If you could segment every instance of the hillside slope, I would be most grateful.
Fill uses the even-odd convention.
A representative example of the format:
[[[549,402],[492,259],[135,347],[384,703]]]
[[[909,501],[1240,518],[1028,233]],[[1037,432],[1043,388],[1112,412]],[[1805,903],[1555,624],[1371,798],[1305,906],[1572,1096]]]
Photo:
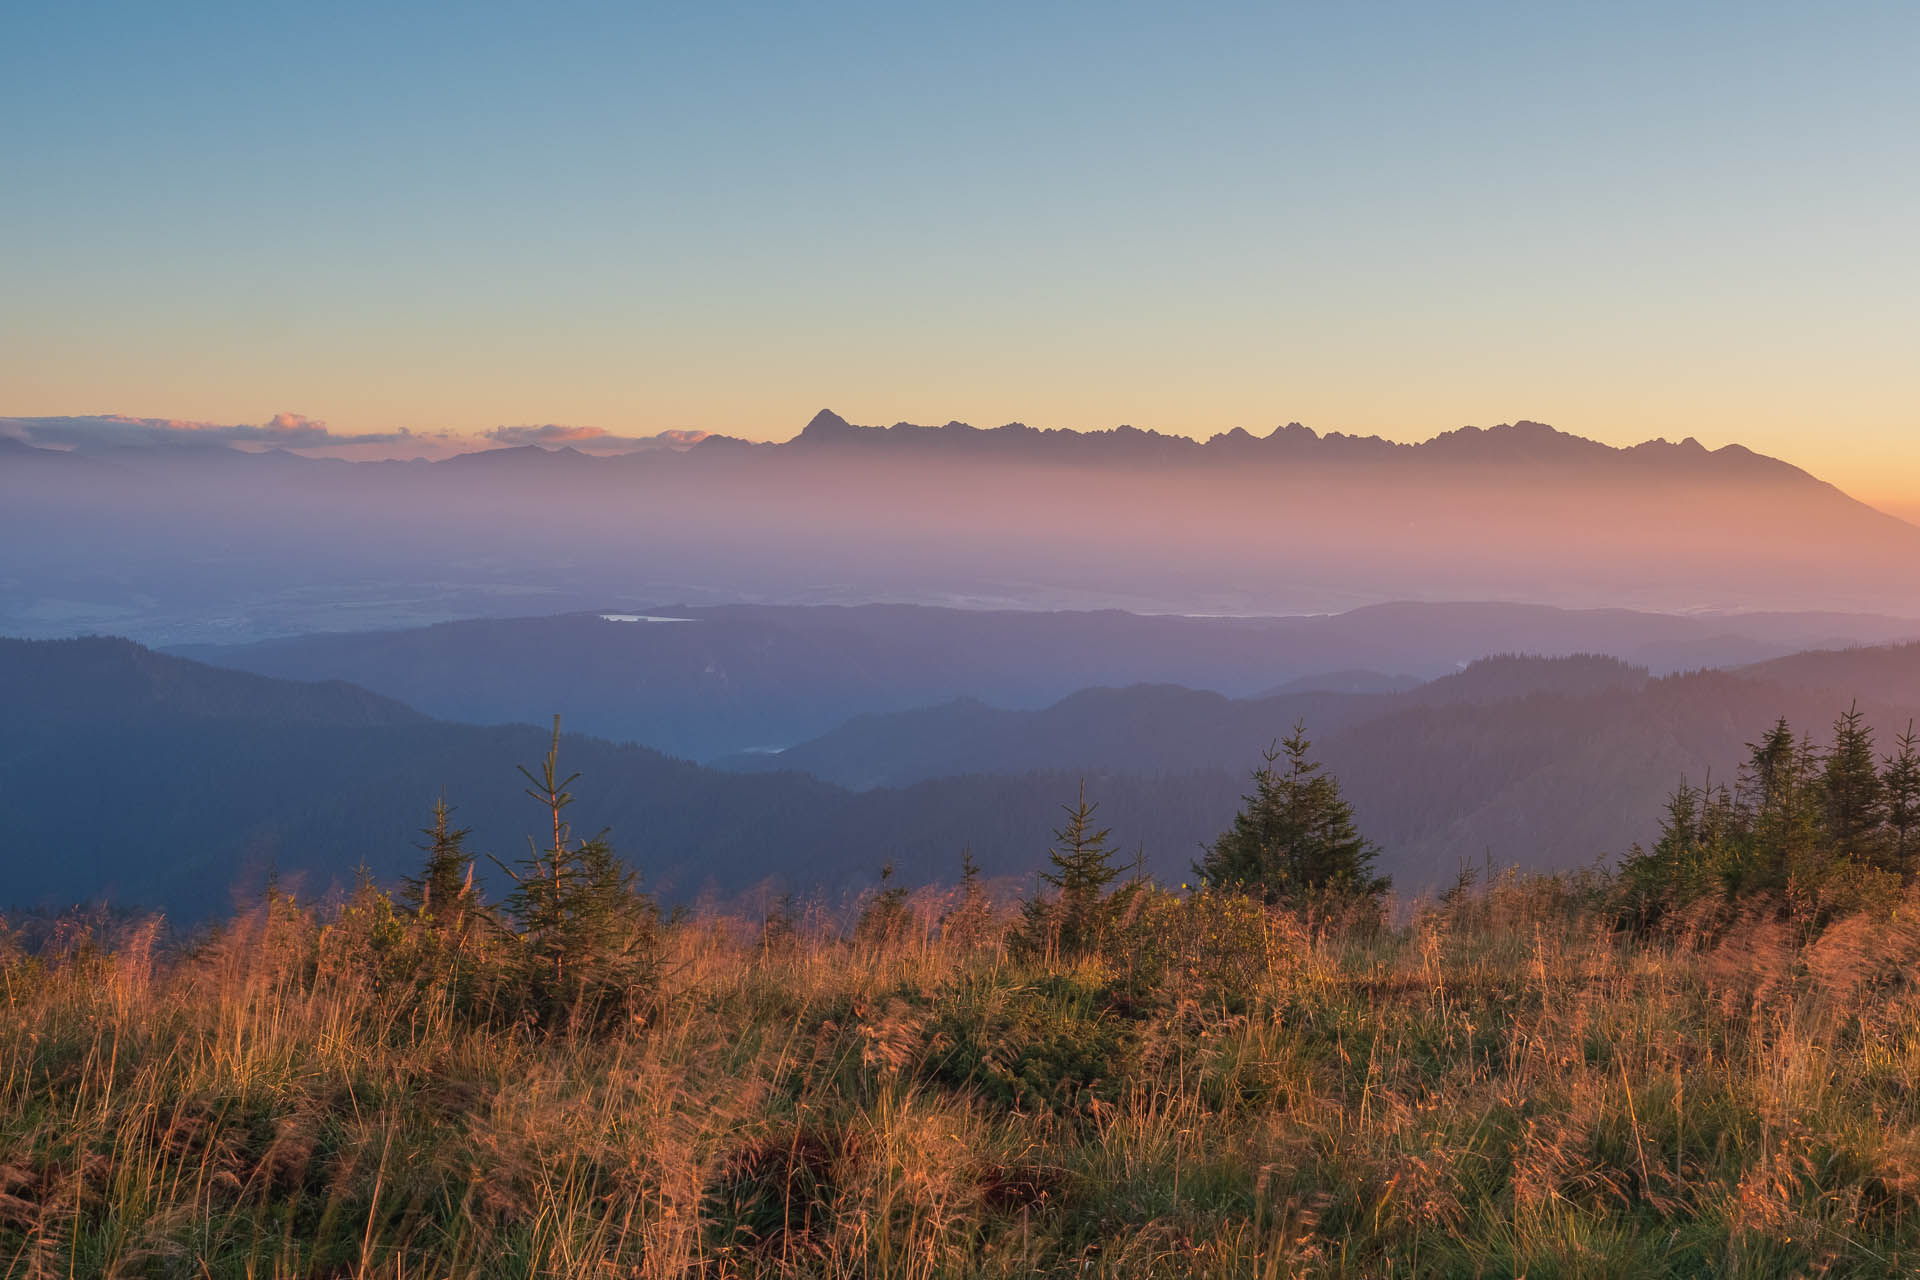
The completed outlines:
[[[1816,731],[1834,716],[1836,697],[1712,672],[1652,680],[1614,663],[1619,683],[1595,690],[1605,663],[1508,661],[1504,670],[1463,672],[1458,687],[1491,700],[1436,696],[1447,681],[1404,695],[1303,694],[1265,704],[1164,687],[1088,693],[1039,714],[962,708],[977,723],[972,758],[934,757],[930,768],[978,770],[856,792],[793,772],[736,775],[672,759],[648,749],[570,734],[561,761],[581,773],[575,818],[583,834],[607,826],[617,849],[672,901],[748,892],[766,881],[836,895],[869,886],[880,864],[892,860],[908,882],[952,878],[963,848],[991,875],[1026,883],[1082,779],[1121,848],[1139,851],[1149,871],[1177,882],[1203,844],[1230,822],[1261,748],[1308,710],[1320,758],[1342,779],[1363,829],[1386,848],[1380,865],[1410,890],[1445,880],[1463,858],[1550,869],[1615,854],[1653,834],[1663,797],[1681,775],[1729,777],[1751,742],[1781,713]],[[434,721],[350,687],[303,685],[206,668],[116,640],[0,644],[0,688],[11,731],[0,740],[0,835],[10,856],[7,903],[49,907],[93,899],[162,907],[183,920],[219,913],[236,893],[257,893],[270,870],[311,894],[350,883],[358,864],[388,882],[416,865],[415,833],[442,794],[475,831],[474,849],[515,858],[539,823],[513,767],[539,759],[547,734],[535,726],[478,727]],[[1883,735],[1914,716],[1863,691],[1862,704]],[[1006,724],[1052,726],[995,738]]]
[[[311,686],[211,668],[114,640],[0,643],[0,700],[10,732],[0,738],[0,836],[10,860],[1,906],[55,907],[91,900],[160,907],[185,920],[221,913],[238,894],[258,893],[269,871],[313,894],[350,883],[359,864],[387,882],[415,867],[417,831],[443,794],[475,833],[472,848],[513,860],[540,825],[514,766],[539,760],[547,731],[533,726],[478,727],[437,722],[348,686]],[[991,875],[1022,876],[1043,860],[1047,836],[1080,776],[957,779],[859,795],[792,773],[744,777],[698,767],[643,748],[568,734],[561,762],[581,774],[575,820],[584,835],[606,825],[617,849],[674,902],[709,892],[734,895],[769,880],[837,894],[868,885],[890,858],[911,878],[951,877],[968,846]],[[1224,777],[1140,782],[1093,778],[1089,787],[1129,839],[1159,850],[1189,848],[1231,814],[1235,787]]]
[[[1427,884],[1466,858],[1550,869],[1582,863],[1653,838],[1663,800],[1680,778],[1732,780],[1749,744],[1782,715],[1817,737],[1856,698],[1885,745],[1915,714],[1911,668],[1885,680],[1797,687],[1714,671],[1657,678],[1611,659],[1507,658],[1479,661],[1458,674],[1397,695],[1309,695],[1240,700],[1161,688],[1088,691],[1039,712],[1000,711],[964,704],[857,721],[775,757],[739,758],[728,763],[742,769],[794,768],[849,786],[901,786],[944,773],[1014,774],[1038,769],[1158,776],[1197,768],[1243,779],[1262,749],[1300,719],[1307,724],[1319,757],[1340,777],[1367,832],[1387,849],[1383,865],[1409,884]],[[1920,667],[1920,646],[1902,650]]]
[[[1491,603],[1399,603],[1325,616],[1242,618],[1145,616],[1116,611],[1039,613],[914,607],[642,606],[624,614],[685,620],[609,622],[598,613],[468,621],[395,631],[312,635],[252,644],[181,649],[183,656],[282,678],[350,680],[439,717],[479,723],[541,722],[557,710],[575,728],[697,760],[799,744],[863,714],[914,711],[965,697],[1008,709],[1040,709],[1087,687],[1171,684],[1243,698],[1296,679],[1363,666],[1433,679],[1492,653],[1607,654],[1661,674],[1701,666],[1745,662],[1835,643],[1920,636],[1920,621],[1831,614],[1688,616]]]

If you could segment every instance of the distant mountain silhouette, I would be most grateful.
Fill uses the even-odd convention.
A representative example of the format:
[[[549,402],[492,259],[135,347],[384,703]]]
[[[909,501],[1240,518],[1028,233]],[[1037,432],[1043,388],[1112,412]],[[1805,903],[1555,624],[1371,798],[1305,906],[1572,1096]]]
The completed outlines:
[[[1500,654],[1477,660],[1463,670],[1406,692],[1398,701],[1409,706],[1444,706],[1462,703],[1482,703],[1543,694],[1577,697],[1606,693],[1635,693],[1644,688],[1650,678],[1647,670],[1607,655],[1582,653],[1552,658],[1533,654]]]
[[[1399,693],[1300,692],[1239,699],[1167,685],[1084,690],[1041,710],[997,710],[970,698],[911,712],[862,716],[820,737],[777,754],[740,755],[719,761],[720,766],[743,771],[796,770],[847,787],[899,786],[948,775],[1078,769],[1149,775],[1249,767],[1261,751],[1299,721],[1324,738],[1402,712],[1548,696],[1576,700],[1600,694],[1634,695],[1649,683],[1647,671],[1610,658],[1587,655],[1559,658],[1507,655],[1476,661],[1460,672]]]
[[[1262,460],[1296,465],[1327,461],[1416,463],[1429,460],[1477,464],[1571,465],[1668,472],[1693,478],[1716,475],[1822,484],[1801,469],[1734,444],[1709,451],[1691,436],[1674,443],[1661,438],[1618,448],[1526,420],[1484,428],[1470,426],[1444,432],[1424,442],[1406,443],[1336,432],[1323,435],[1295,421],[1258,436],[1239,428],[1203,439],[1125,426],[1104,430],[1038,429],[1016,422],[986,429],[953,420],[937,427],[900,422],[889,426],[856,426],[830,409],[821,409],[791,440],[751,446],[767,452],[859,449],[875,454],[920,453],[966,453],[1038,460],[1141,459],[1241,465]],[[748,443],[736,438],[713,436],[700,447],[722,449]]]
[[[1389,704],[1381,695],[1314,692],[1241,700],[1170,685],[1142,685],[1119,689],[1099,688],[1080,691],[1043,710],[997,710],[971,699],[920,710],[860,717],[820,737],[773,755],[754,754],[723,758],[716,765],[740,771],[795,770],[854,789],[906,785],[947,776],[1062,770],[1143,775],[1181,774],[1215,770],[1236,774],[1258,760],[1258,753],[1300,719],[1324,734],[1383,713]]]
[[[1874,696],[1920,707],[1920,644],[1908,643],[1895,645],[1859,646],[1803,652],[1739,668],[1739,675],[1788,687],[1851,696],[1870,689]]]
[[[1296,693],[1321,692],[1382,694],[1404,692],[1423,683],[1418,677],[1404,675],[1392,675],[1367,669],[1344,669],[1296,677],[1265,691],[1263,696],[1275,696]]]
[[[1486,654],[1515,651],[1562,656],[1595,651],[1660,672],[1741,663],[1847,638],[1920,637],[1920,623],[1847,616],[1690,617],[1499,604],[1394,604],[1323,617],[1267,618],[1144,617],[1120,612],[1032,613],[912,607],[635,606],[628,614],[690,618],[678,623],[608,622],[599,614],[469,621],[398,631],[307,636],[243,646],[194,646],[183,655],[272,676],[306,680],[343,678],[446,719],[483,723],[535,722],[556,711],[584,731],[699,760],[797,744],[864,714],[915,710],[969,696],[1005,708],[1041,708],[1086,687],[1173,684],[1242,697],[1361,665],[1428,678],[1450,674]]]
[[[1203,441],[1129,427],[1087,432],[1008,426],[861,427],[823,410],[792,440],[761,445],[728,438],[606,456],[527,445],[428,461],[356,463],[176,442],[44,457],[13,448],[0,455],[0,543],[36,548],[0,574],[0,631],[49,637],[94,628],[167,644],[587,608],[615,599],[843,603],[877,600],[1043,609],[1117,607],[1152,613],[1307,614],[1400,600],[1494,599],[1564,606],[1699,612],[1750,610],[1905,612],[1920,595],[1920,529],[1867,507],[1800,469],[1733,444],[1709,451],[1691,439],[1615,448],[1531,422],[1451,431],[1414,445],[1287,426],[1262,436],[1234,430]]]
[[[1915,714],[1866,686],[1835,694],[1710,672],[1648,680],[1583,659],[1544,663],[1506,659],[1466,673],[1452,689],[1491,701],[1317,692],[1255,702],[1163,687],[1085,692],[1041,712],[1000,712],[973,703],[848,727],[835,747],[877,742],[897,756],[892,771],[980,769],[857,793],[790,771],[737,776],[575,734],[562,743],[562,763],[579,771],[577,820],[585,830],[610,825],[615,846],[673,901],[746,892],[765,881],[837,895],[869,886],[880,863],[893,860],[906,880],[952,879],[963,847],[992,875],[1026,878],[1044,861],[1047,835],[1083,780],[1122,847],[1140,849],[1152,871],[1177,881],[1198,849],[1230,820],[1261,748],[1304,716],[1321,759],[1342,779],[1363,829],[1386,848],[1381,865],[1410,890],[1447,879],[1462,858],[1555,868],[1614,854],[1655,831],[1662,799],[1681,775],[1729,777],[1751,742],[1780,714],[1817,733],[1856,695],[1884,741]],[[270,871],[307,896],[350,884],[360,863],[388,882],[417,865],[416,831],[442,793],[475,830],[474,849],[514,857],[538,822],[513,770],[544,750],[545,730],[531,726],[476,727],[428,720],[354,688],[291,683],[207,668],[113,640],[0,644],[0,690],[10,732],[0,736],[0,830],[22,855],[9,863],[6,903],[50,907],[88,899],[165,908],[183,922],[224,911],[233,892],[257,892]]]
[[[1267,746],[1299,720],[1307,725],[1319,758],[1340,777],[1366,830],[1386,847],[1385,865],[1407,885],[1432,884],[1465,858],[1548,868],[1576,865],[1654,837],[1663,800],[1680,779],[1732,781],[1750,743],[1781,715],[1818,738],[1856,698],[1886,747],[1920,707],[1920,645],[1876,650],[1885,660],[1847,671],[1825,670],[1800,687],[1713,671],[1651,679],[1642,670],[1602,658],[1492,658],[1406,693],[1383,695],[1322,693],[1239,700],[1161,687],[1087,691],[1039,711],[998,711],[970,703],[860,719],[772,758],[741,758],[725,763],[738,769],[797,769],[851,787],[899,787],[944,774],[1095,773],[1146,778],[1244,776]]]
[[[0,638],[0,702],[13,722],[57,723],[70,726],[149,715],[173,716],[211,721],[259,721],[280,724],[355,726],[422,724],[426,717],[408,707],[343,681],[295,682],[177,660],[116,637],[89,637],[68,641],[25,641]]]
[[[258,894],[270,873],[308,897],[349,886],[361,864],[387,883],[416,867],[418,830],[443,794],[474,833],[473,849],[513,860],[539,825],[514,768],[544,752],[547,730],[530,726],[475,727],[433,721],[347,685],[304,685],[207,667],[116,640],[0,642],[0,706],[6,707],[8,733],[0,736],[0,827],[13,851],[0,907],[52,907],[95,900],[164,909],[183,923],[226,911],[234,894]],[[1043,857],[1047,834],[1078,776],[957,780],[858,795],[794,774],[742,777],[700,768],[644,749],[567,734],[562,764],[581,773],[575,817],[585,831],[608,826],[617,849],[674,902],[706,893],[739,894],[767,880],[834,895],[868,886],[881,863],[894,859],[911,878],[953,877],[964,847],[994,876],[1023,876]],[[1233,803],[1230,781],[1091,784],[1133,839],[1182,849]]]

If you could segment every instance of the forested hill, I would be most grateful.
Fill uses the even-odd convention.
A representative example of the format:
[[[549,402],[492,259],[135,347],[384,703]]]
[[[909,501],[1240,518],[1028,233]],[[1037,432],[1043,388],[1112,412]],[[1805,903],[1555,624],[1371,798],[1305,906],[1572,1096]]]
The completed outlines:
[[[424,715],[400,703],[339,680],[301,681],[276,679],[174,659],[117,637],[86,637],[65,641],[28,641],[0,637],[0,702],[16,725],[62,723],[75,726],[147,717],[345,726],[403,725],[425,721]]]
[[[564,769],[581,771],[574,817],[583,834],[608,826],[615,847],[672,901],[749,891],[769,878],[834,894],[865,887],[888,860],[910,881],[951,879],[967,847],[990,876],[1026,878],[1044,859],[1050,833],[1082,778],[1121,847],[1140,850],[1155,873],[1178,881],[1201,846],[1230,822],[1260,749],[1310,709],[1317,754],[1342,780],[1363,830],[1386,848],[1380,866],[1408,889],[1446,879],[1463,857],[1553,868],[1617,854],[1654,832],[1663,798],[1681,775],[1726,777],[1778,715],[1818,729],[1837,713],[1834,696],[1714,672],[1652,680],[1620,663],[1510,660],[1461,676],[1456,692],[1484,689],[1489,700],[1437,697],[1445,682],[1403,696],[1312,694],[1250,714],[1227,698],[1167,688],[1090,694],[1068,701],[1073,715],[1109,702],[1137,746],[1153,746],[1155,719],[1138,719],[1140,698],[1180,713],[1226,709],[1243,718],[1208,738],[1206,715],[1190,720],[1185,747],[1153,760],[1128,755],[1088,726],[1082,749],[1062,734],[1056,758],[982,759],[979,772],[857,792],[794,773],[735,775],[593,738],[569,735],[560,748]],[[541,757],[547,730],[536,726],[479,727],[434,721],[349,686],[306,685],[211,669],[116,640],[0,644],[0,691],[10,732],[0,739],[0,826],[10,854],[6,899],[16,906],[57,906],[102,898],[194,918],[225,911],[236,891],[257,892],[270,869],[310,894],[350,882],[358,865],[389,881],[416,865],[415,833],[443,793],[475,835],[471,847],[514,858],[539,821],[514,767]],[[1861,705],[1884,734],[1913,713],[1862,693]]]
[[[1089,769],[1148,775],[1208,769],[1242,770],[1287,727],[1302,722],[1321,740],[1335,740],[1372,722],[1429,709],[1505,703],[1542,694],[1570,707],[1598,693],[1632,698],[1651,680],[1646,670],[1613,658],[1583,654],[1560,659],[1508,654],[1470,663],[1465,670],[1399,693],[1300,692],[1239,699],[1167,685],[1087,689],[1039,711],[998,710],[971,699],[893,715],[864,716],[806,743],[776,754],[741,754],[717,763],[740,772],[794,770],[854,788],[905,785],[931,778],[968,773],[1015,773],[1038,769]]]
[[[212,645],[180,650],[180,655],[282,678],[350,680],[438,717],[475,723],[540,722],[559,711],[573,728],[701,761],[753,749],[792,747],[864,714],[912,711],[969,696],[996,707],[1040,709],[1087,687],[1171,684],[1245,698],[1306,677],[1327,690],[1326,673],[1348,670],[1347,689],[1391,690],[1396,683],[1373,672],[1434,679],[1492,653],[1608,654],[1657,674],[1759,660],[1839,644],[1920,637],[1920,621],[1837,614],[1676,615],[1500,603],[1383,604],[1328,616],[1180,617],[1105,611],[1036,613],[883,605],[840,607],[637,605],[615,622],[597,613],[465,621],[392,631],[308,635],[245,645]],[[1454,683],[1428,696],[1492,695]],[[1474,678],[1507,679],[1512,668]]]
[[[901,786],[941,773],[1012,774],[1039,769],[1156,776],[1198,768],[1240,774],[1296,719],[1308,723],[1318,756],[1340,777],[1366,830],[1388,849],[1383,864],[1406,884],[1425,884],[1465,857],[1552,868],[1582,863],[1651,838],[1664,796],[1683,778],[1731,780],[1750,743],[1783,714],[1802,729],[1820,732],[1856,698],[1885,745],[1907,724],[1920,700],[1906,698],[1920,647],[1905,647],[1881,680],[1836,687],[1825,678],[1803,687],[1713,671],[1656,678],[1611,658],[1496,658],[1401,695],[1313,694],[1242,700],[1162,687],[1087,691],[1037,712],[997,711],[969,703],[859,721],[771,759],[742,757],[731,763],[740,768],[801,768],[849,786]]]
[[[1804,652],[1740,668],[1740,673],[1748,678],[1837,694],[1869,690],[1873,696],[1920,707],[1920,644],[1902,644],[1852,647]]]
[[[0,642],[0,700],[9,732],[0,737],[0,826],[10,858],[0,904],[50,908],[95,900],[164,909],[186,920],[225,912],[235,893],[258,893],[269,872],[311,894],[350,883],[360,863],[385,881],[414,869],[417,833],[443,794],[475,833],[470,847],[513,859],[539,823],[514,766],[540,759],[548,730],[534,726],[477,727],[435,721],[348,685],[311,685],[210,668],[120,640]],[[835,894],[865,886],[889,858],[916,878],[951,878],[967,846],[990,875],[1022,876],[1043,860],[1048,834],[1079,780],[1064,774],[952,780],[860,796],[797,774],[744,777],[694,766],[643,748],[568,734],[560,762],[581,774],[573,816],[584,834],[608,826],[616,849],[671,901],[747,891],[770,878]],[[1170,868],[1233,813],[1238,781],[1221,775],[1119,784],[1091,781],[1106,816],[1136,845],[1179,851]]]

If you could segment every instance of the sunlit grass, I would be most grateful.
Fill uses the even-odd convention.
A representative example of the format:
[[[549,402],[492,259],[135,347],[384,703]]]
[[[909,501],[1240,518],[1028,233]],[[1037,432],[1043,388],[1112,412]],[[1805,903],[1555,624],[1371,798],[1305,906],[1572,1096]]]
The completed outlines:
[[[393,981],[326,912],[262,910],[193,949],[169,948],[149,929],[8,954],[0,973],[0,1272],[9,1276],[1393,1276],[1906,1275],[1920,1269],[1920,1000],[1907,979],[1920,955],[1906,914],[1848,925],[1811,947],[1761,922],[1704,952],[1617,936],[1598,913],[1548,882],[1508,879],[1481,896],[1406,912],[1393,929],[1322,931],[1277,914],[1252,931],[1202,922],[1149,964],[1123,953],[1058,965],[1015,962],[992,931],[965,944],[941,940],[941,901],[918,900],[904,937],[848,943],[842,921],[804,918],[787,941],[736,920],[697,917],[665,927],[662,987],[648,1019],[609,1036],[569,1037],[489,1022],[444,984]]]

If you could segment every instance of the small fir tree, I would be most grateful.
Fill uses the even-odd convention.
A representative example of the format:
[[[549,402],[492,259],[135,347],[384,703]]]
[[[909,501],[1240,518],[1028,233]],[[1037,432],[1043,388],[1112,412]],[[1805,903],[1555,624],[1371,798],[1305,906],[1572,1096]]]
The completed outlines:
[[[1747,744],[1749,755],[1740,778],[1741,801],[1757,821],[1763,821],[1795,804],[1794,795],[1802,784],[1797,767],[1798,753],[1796,735],[1786,717],[1782,716],[1759,742]]]
[[[1299,722],[1288,737],[1264,753],[1262,766],[1253,773],[1255,788],[1230,827],[1211,844],[1194,870],[1205,882],[1218,887],[1257,894],[1270,904],[1301,905],[1327,897],[1378,899],[1391,886],[1388,878],[1376,875],[1372,868],[1380,850],[1357,832],[1351,807],[1341,794],[1337,780],[1309,757],[1311,744]]]
[[[1886,761],[1881,777],[1885,828],[1884,850],[1891,868],[1899,872],[1906,882],[1911,883],[1920,869],[1920,738],[1916,738],[1913,722],[1896,740],[1896,750]]]
[[[451,810],[443,796],[435,802],[432,826],[421,830],[427,841],[419,847],[427,855],[419,877],[403,877],[400,904],[409,915],[443,934],[465,933],[480,909],[474,887],[474,858],[465,850],[465,841],[472,829],[451,827]]]
[[[790,891],[782,894],[764,914],[761,933],[762,949],[764,953],[784,952],[792,947],[796,936],[798,921],[794,895]]]
[[[1625,922],[1637,928],[1653,927],[1677,906],[1719,890],[1724,884],[1731,841],[1743,822],[1731,791],[1724,785],[1715,788],[1710,779],[1698,790],[1683,779],[1668,799],[1659,838],[1650,851],[1636,845],[1623,860],[1620,873]]]
[[[1697,793],[1684,783],[1669,801],[1660,839],[1651,851],[1634,850],[1621,867],[1622,921],[1642,927],[1665,923],[1710,939],[1757,904],[1814,932],[1839,915],[1889,906],[1920,860],[1920,746],[1910,726],[1882,767],[1876,769],[1872,733],[1855,705],[1835,721],[1831,745],[1823,752],[1781,718],[1758,742],[1750,743],[1737,790],[1710,787]]]
[[[1094,827],[1093,818],[1098,806],[1086,800],[1083,780],[1075,804],[1062,806],[1068,818],[1062,827],[1054,831],[1048,870],[1040,873],[1041,882],[1054,891],[1050,896],[1043,891],[1026,903],[1021,938],[1027,948],[1073,959],[1099,950],[1117,905],[1109,898],[1108,887],[1119,877],[1121,869],[1114,861],[1114,851],[1109,847],[1110,829]]]
[[[959,901],[941,918],[941,935],[944,940],[966,947],[974,946],[984,940],[991,922],[991,908],[982,881],[981,872],[968,847],[962,853]]]
[[[1883,788],[1874,749],[1873,735],[1856,703],[1835,721],[1833,742],[1825,757],[1821,780],[1824,793],[1826,834],[1834,854],[1872,865],[1883,865],[1886,861],[1882,838],[1885,817]]]
[[[1786,892],[1809,883],[1827,861],[1825,793],[1820,784],[1821,758],[1810,737],[1798,738],[1783,716],[1760,742],[1749,745],[1749,758],[1742,772],[1742,828],[1727,861],[1727,882],[1732,893]]]
[[[906,903],[908,891],[904,885],[894,883],[895,867],[889,860],[881,869],[879,887],[864,905],[855,926],[856,939],[864,943],[879,945],[894,942],[905,936],[909,922],[909,915]]]
[[[542,850],[529,838],[529,856],[516,868],[502,866],[515,883],[505,903],[521,944],[526,991],[535,1020],[548,1027],[566,1023],[590,1029],[615,1025],[637,1013],[650,997],[657,966],[658,907],[639,888],[636,874],[616,857],[604,831],[590,839],[574,841],[563,813],[575,799],[568,789],[579,775],[558,776],[559,720],[556,715],[551,746],[538,776],[521,766],[528,794],[550,814],[551,842]]]

